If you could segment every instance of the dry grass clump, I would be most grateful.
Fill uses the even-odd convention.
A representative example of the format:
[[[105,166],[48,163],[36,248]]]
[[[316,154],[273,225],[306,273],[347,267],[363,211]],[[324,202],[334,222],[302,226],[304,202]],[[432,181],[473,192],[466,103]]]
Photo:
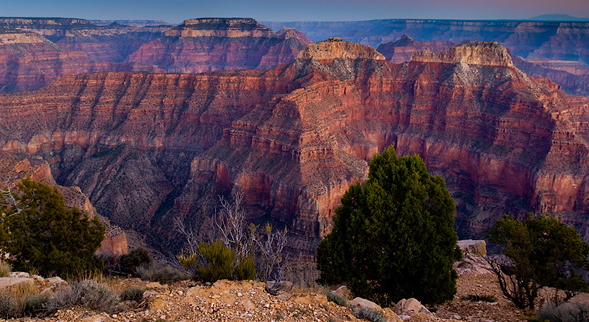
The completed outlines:
[[[84,280],[77,282],[72,282],[67,286],[59,288],[56,292],[54,297],[51,298],[48,305],[48,310],[52,312],[64,307],[75,306],[83,306],[96,311],[111,313],[119,312],[124,309],[120,304],[119,296],[116,293],[106,286],[93,280]]]
[[[151,263],[147,264],[143,264],[136,268],[136,272],[139,277],[143,280],[159,282],[165,284],[185,280],[190,278],[190,276],[184,272],[180,270],[169,265],[161,266]]]
[[[10,264],[3,260],[0,260],[0,277],[9,277],[12,270],[12,268]]]
[[[27,316],[33,316],[46,311],[48,301],[50,297],[41,295],[38,288],[31,282],[24,282],[6,288],[0,291],[0,317],[7,319],[10,318],[17,318]]]

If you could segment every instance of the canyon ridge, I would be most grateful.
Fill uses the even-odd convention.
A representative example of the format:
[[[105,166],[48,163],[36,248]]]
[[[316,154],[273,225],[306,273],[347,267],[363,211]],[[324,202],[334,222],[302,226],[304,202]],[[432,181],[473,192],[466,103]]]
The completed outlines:
[[[333,211],[349,185],[366,177],[368,159],[391,144],[403,155],[419,153],[432,173],[443,175],[457,204],[456,225],[461,238],[477,237],[504,213],[520,216],[530,211],[550,212],[576,227],[587,240],[589,187],[587,180],[588,126],[588,98],[569,95],[549,79],[531,77],[517,68],[508,50],[496,42],[477,42],[453,46],[442,52],[418,51],[406,63],[392,63],[372,47],[333,38],[303,47],[294,60],[271,69],[218,71],[198,74],[135,72],[108,72],[60,76],[52,84],[35,91],[0,95],[0,147],[3,152],[46,160],[58,184],[79,187],[98,211],[114,224],[146,235],[149,242],[161,249],[174,250],[181,246],[173,229],[177,218],[198,229],[215,211],[219,197],[243,192],[250,221],[258,223],[270,222],[277,227],[288,227],[290,233],[289,254],[310,258],[319,239],[330,230]],[[296,31],[286,30],[277,38],[300,39]]]

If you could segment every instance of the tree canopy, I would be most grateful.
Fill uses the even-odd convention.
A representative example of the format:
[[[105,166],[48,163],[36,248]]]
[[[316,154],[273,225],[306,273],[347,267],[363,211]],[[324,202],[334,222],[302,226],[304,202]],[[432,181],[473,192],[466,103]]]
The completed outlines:
[[[35,270],[44,275],[69,275],[81,273],[90,268],[94,252],[100,245],[104,237],[105,228],[96,217],[90,218],[83,212],[76,208],[68,209],[65,205],[63,197],[56,188],[25,178],[18,185],[19,192],[13,195],[10,201],[3,200],[0,210],[2,214],[0,241],[2,250],[10,254],[14,261],[15,268],[23,270]]]
[[[571,298],[575,292],[588,291],[588,285],[578,273],[579,269],[589,269],[589,245],[583,241],[574,227],[570,227],[548,214],[535,215],[531,214],[526,219],[519,221],[510,216],[505,216],[495,222],[488,232],[489,241],[499,246],[502,254],[507,258],[495,258],[489,260],[494,272],[497,276],[504,295],[519,308],[534,308],[539,289],[547,286],[565,291],[565,300]]]
[[[397,158],[394,148],[390,147],[372,159],[369,166],[368,181],[351,185],[341,200],[341,206],[336,209],[332,232],[324,238],[317,249],[317,260],[321,275],[320,282],[327,284],[346,282],[354,294],[385,304],[405,298],[414,297],[425,303],[436,304],[452,299],[456,291],[456,281],[457,275],[452,266],[454,261],[462,257],[457,244],[457,235],[453,227],[455,206],[443,179],[429,174],[423,161],[418,155]]]

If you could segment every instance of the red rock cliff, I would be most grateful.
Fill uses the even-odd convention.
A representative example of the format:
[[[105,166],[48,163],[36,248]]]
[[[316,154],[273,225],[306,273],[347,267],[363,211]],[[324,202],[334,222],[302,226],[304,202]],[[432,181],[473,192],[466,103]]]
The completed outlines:
[[[100,212],[117,224],[149,234],[154,242],[170,239],[175,217],[198,226],[214,211],[217,195],[237,191],[244,192],[250,217],[288,225],[294,238],[290,247],[299,252],[311,252],[319,236],[329,231],[334,210],[349,184],[365,177],[369,158],[392,143],[400,154],[420,153],[431,171],[444,176],[458,205],[457,222],[462,237],[477,236],[502,214],[532,211],[552,211],[583,228],[588,224],[587,143],[588,99],[566,95],[548,80],[531,78],[513,66],[506,49],[492,42],[454,47],[444,54],[422,54],[409,63],[392,64],[372,48],[333,39],[306,47],[295,62],[269,71],[236,71],[194,75],[110,73],[62,77],[52,85],[36,92],[1,96],[0,145],[3,150],[27,153],[47,159],[60,183],[80,186]]]
[[[250,18],[204,18],[186,20],[183,24],[167,31],[164,37],[154,40],[142,46],[127,59],[129,63],[155,65],[169,72],[194,73],[219,70],[255,69],[261,69],[274,67],[280,64],[292,62],[300,49],[311,41],[303,35],[292,30],[287,30],[277,33]]]

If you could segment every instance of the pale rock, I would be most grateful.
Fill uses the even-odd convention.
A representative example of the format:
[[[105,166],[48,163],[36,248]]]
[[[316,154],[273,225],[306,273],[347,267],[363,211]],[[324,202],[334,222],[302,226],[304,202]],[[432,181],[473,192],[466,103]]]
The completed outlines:
[[[402,322],[403,320],[393,311],[389,308],[385,308],[383,311],[383,316],[386,320],[388,322]]]
[[[4,278],[0,278],[0,289],[4,289],[10,287],[20,284],[25,284],[23,283],[34,285],[35,281],[34,279],[26,277],[2,277]]]
[[[468,255],[475,256],[483,257],[487,255],[486,241],[482,240],[460,240],[456,243],[462,251],[464,256]]]
[[[348,303],[353,306],[357,306],[361,308],[367,308],[375,310],[382,310],[382,307],[375,303],[366,299],[360,298],[361,297],[357,297],[355,298]]]
[[[352,295],[351,291],[344,285],[345,286],[341,286],[335,290],[331,291],[332,294],[336,295],[349,300],[350,298],[351,300]]]
[[[241,300],[240,303],[244,308],[247,311],[251,312],[255,310],[256,309],[256,305],[251,300],[246,298],[246,299]]]
[[[401,311],[405,316],[405,314],[412,315],[420,313],[431,315],[431,312],[421,304],[418,300],[414,298],[409,298],[411,299],[403,299],[397,303],[398,306]]]
[[[25,272],[11,272],[10,275],[10,277],[28,278],[30,278],[30,274],[29,274]]]

